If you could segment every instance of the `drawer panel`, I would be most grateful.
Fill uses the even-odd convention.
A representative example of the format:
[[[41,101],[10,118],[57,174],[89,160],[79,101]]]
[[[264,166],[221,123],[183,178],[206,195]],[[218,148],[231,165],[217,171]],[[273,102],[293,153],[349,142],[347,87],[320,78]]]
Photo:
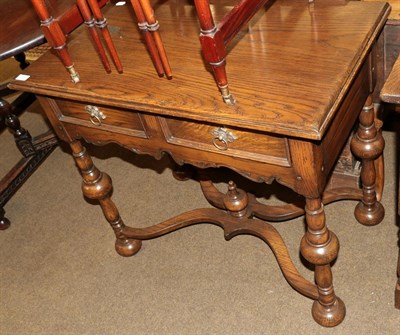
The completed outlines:
[[[138,113],[128,109],[109,107],[102,105],[95,105],[72,101],[64,99],[56,99],[55,102],[59,110],[59,117],[60,121],[90,127],[94,127],[99,129],[111,131],[111,132],[132,135],[138,137],[148,138],[141,115]]]
[[[212,124],[198,123],[179,119],[158,117],[165,138],[168,143],[218,153],[225,155],[248,159],[260,162],[282,166],[291,166],[290,159],[290,155],[286,138],[265,133],[251,131],[235,128],[228,128]]]

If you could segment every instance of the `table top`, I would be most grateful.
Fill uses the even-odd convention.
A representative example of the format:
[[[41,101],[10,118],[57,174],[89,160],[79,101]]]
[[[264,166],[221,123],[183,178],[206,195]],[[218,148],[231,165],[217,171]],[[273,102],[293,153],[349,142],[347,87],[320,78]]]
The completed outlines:
[[[382,100],[386,102],[396,104],[400,104],[400,56],[399,56],[394,65],[385,83],[383,89],[382,87],[381,96]]]
[[[113,7],[106,13],[112,35],[124,67],[124,74],[114,72],[106,74],[91,44],[88,33],[84,32],[69,44],[69,49],[81,78],[81,83],[73,84],[58,58],[52,53],[46,54],[26,71],[31,77],[26,81],[12,81],[11,88],[51,96],[140,110],[146,112],[205,121],[213,121],[222,125],[239,127],[310,139],[321,139],[353,80],[367,56],[368,51],[385,22],[389,9],[387,3],[332,0],[317,1],[311,9],[306,0],[277,0],[257,14],[246,29],[239,34],[228,48],[227,69],[231,90],[237,101],[236,105],[228,106],[223,103],[213,77],[204,64],[198,39],[199,29],[196,13],[192,1],[174,0],[166,2],[160,0],[154,4],[156,16],[161,26],[160,30],[173,72],[173,80],[168,80],[157,76],[136,25],[132,9],[129,5]],[[229,8],[230,1],[216,1],[213,10],[217,23]]]
[[[388,23],[391,24],[396,25],[400,25],[400,0],[386,0],[391,6],[391,12],[388,18]],[[362,0],[365,1],[380,1],[378,0]]]

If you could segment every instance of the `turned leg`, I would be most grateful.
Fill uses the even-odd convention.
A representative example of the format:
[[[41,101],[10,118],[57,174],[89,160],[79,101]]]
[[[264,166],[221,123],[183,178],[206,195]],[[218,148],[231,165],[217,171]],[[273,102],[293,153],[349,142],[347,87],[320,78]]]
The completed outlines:
[[[12,113],[12,106],[5,100],[0,98],[0,119],[4,120],[5,125],[7,126],[14,136],[15,142],[19,150],[25,158],[31,156],[35,154],[35,149],[33,145],[31,136],[28,131],[21,127],[18,117]],[[4,230],[10,227],[10,222],[5,216],[5,210],[1,206],[0,211],[0,230]],[[9,198],[2,194],[0,198],[0,205],[3,206]]]
[[[12,113],[12,106],[6,101],[0,98],[0,115],[5,121],[5,125],[7,126],[14,136],[15,141],[18,148],[21,153],[24,157],[28,157],[34,155],[36,151],[33,144],[31,136],[28,131],[21,127],[20,122],[17,116]]]
[[[22,70],[26,68],[30,65],[30,63],[26,61],[26,57],[24,53],[23,52],[14,56],[15,60],[18,61],[20,69],[22,69]]]
[[[385,144],[381,133],[376,129],[375,122],[375,115],[372,96],[369,96],[359,117],[359,124],[358,129],[351,141],[351,149],[355,155],[359,157],[362,161],[361,177],[363,197],[361,202],[359,202],[355,209],[355,216],[357,221],[365,225],[375,225],[381,222],[384,217],[384,209],[381,203],[377,199],[376,189],[375,185],[376,177],[375,160],[382,154]]]
[[[4,100],[0,98],[0,120],[1,122],[5,121],[5,117],[9,114],[9,107],[8,103]],[[5,211],[3,207],[0,207],[0,230],[4,230],[10,227],[10,222],[5,216]]]
[[[125,226],[123,221],[120,216],[118,211],[110,196],[112,189],[112,183],[111,179],[107,174],[100,171],[95,167],[91,158],[86,150],[79,141],[73,141],[70,145],[77,165],[81,172],[83,180],[82,187],[83,194],[88,198],[98,200],[105,216],[113,229],[116,237],[115,248],[118,254],[125,256],[131,256],[137,253],[141,247],[141,241],[139,240],[127,238],[122,232],[122,230]]]
[[[323,205],[320,199],[306,199],[306,213],[307,231],[301,242],[301,253],[306,260],[315,265],[315,280],[318,290],[318,299],[313,303],[312,312],[313,317],[318,324],[327,327],[332,327],[337,325],[344,319],[346,311],[345,306],[341,299],[336,296],[333,287],[333,282],[330,262],[336,259],[339,248],[339,243],[336,235],[329,231],[325,222],[325,215]]]

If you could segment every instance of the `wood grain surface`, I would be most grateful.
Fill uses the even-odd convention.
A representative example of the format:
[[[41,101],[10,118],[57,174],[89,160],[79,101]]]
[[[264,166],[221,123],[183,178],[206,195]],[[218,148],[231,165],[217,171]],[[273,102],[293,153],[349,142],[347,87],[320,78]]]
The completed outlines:
[[[383,88],[381,92],[381,97],[383,101],[390,103],[396,104],[400,104],[400,56],[395,63]]]
[[[345,93],[365,59],[372,43],[383,26],[389,8],[387,4],[374,2],[342,1],[322,1],[309,8],[307,0],[287,0],[277,1],[264,11],[262,10],[234,40],[227,56],[227,69],[232,91],[237,100],[236,106],[226,106],[221,99],[212,75],[208,71],[202,59],[198,37],[199,29],[196,14],[191,2],[177,1],[153,3],[160,25],[160,29],[173,72],[173,80],[157,77],[136,25],[132,8],[128,6],[113,7],[106,14],[109,21],[111,33],[124,66],[124,73],[105,73],[86,31],[68,45],[77,70],[81,77],[81,83],[73,85],[56,56],[50,53],[46,55],[29,69],[30,79],[25,82],[14,81],[11,86],[16,89],[67,98],[80,96],[81,101],[95,100],[111,105],[155,113],[181,117],[188,117],[204,121],[211,120],[222,124],[312,139],[321,139],[336,111],[345,97]],[[228,2],[216,2],[212,9],[216,18],[222,17],[229,9]]]

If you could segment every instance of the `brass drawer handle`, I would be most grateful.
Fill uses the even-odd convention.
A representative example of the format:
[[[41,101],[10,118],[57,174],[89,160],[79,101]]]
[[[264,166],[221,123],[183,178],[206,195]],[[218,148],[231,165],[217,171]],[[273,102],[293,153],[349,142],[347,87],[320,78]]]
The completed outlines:
[[[228,143],[231,143],[235,141],[238,137],[234,135],[234,134],[223,127],[220,127],[213,130],[212,131],[212,136],[213,136],[212,140],[213,144],[217,149],[222,150],[224,151],[228,149]]]
[[[92,105],[88,105],[84,107],[86,111],[90,116],[90,120],[93,125],[100,126],[102,125],[102,120],[106,119],[106,117],[102,111],[97,107]]]

